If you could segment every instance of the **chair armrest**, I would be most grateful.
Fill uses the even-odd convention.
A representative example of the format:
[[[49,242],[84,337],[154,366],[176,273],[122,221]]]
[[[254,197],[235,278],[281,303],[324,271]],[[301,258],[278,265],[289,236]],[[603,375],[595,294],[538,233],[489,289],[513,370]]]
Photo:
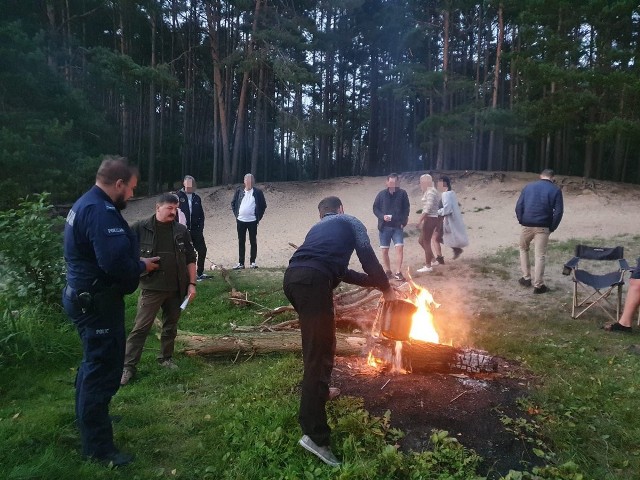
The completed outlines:
[[[579,257],[574,257],[564,264],[562,274],[564,275],[568,275],[570,274],[572,270],[576,269],[580,259]]]
[[[635,269],[635,267],[630,267],[626,259],[619,259],[620,270],[625,271],[631,271]]]

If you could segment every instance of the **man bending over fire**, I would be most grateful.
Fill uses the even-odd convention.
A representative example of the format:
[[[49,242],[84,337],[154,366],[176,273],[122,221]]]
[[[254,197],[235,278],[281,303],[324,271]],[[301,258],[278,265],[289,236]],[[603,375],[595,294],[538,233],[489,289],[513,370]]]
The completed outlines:
[[[329,397],[329,384],[333,367],[336,344],[333,304],[333,290],[341,281],[362,286],[377,288],[383,292],[385,300],[395,299],[395,294],[390,285],[386,275],[375,254],[364,226],[357,218],[345,214],[341,200],[332,196],[323,199],[318,206],[320,221],[310,229],[303,243],[292,256],[284,276],[283,284],[284,292],[298,314],[301,330],[304,368],[299,416],[299,421],[303,434],[298,444],[331,466],[340,466],[339,462],[330,449],[330,428],[327,423],[326,404]],[[347,268],[354,249],[365,273],[357,272]]]

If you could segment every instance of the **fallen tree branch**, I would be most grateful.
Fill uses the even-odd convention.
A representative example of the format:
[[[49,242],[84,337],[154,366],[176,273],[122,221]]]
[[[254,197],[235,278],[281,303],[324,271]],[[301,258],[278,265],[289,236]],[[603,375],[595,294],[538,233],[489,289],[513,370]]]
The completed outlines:
[[[232,357],[236,355],[250,355],[271,353],[296,352],[302,352],[300,331],[290,332],[267,332],[254,335],[239,334],[233,335],[190,335],[178,332],[177,340],[186,346],[182,351],[185,355],[192,356]],[[336,354],[344,356],[361,356],[367,343],[366,337],[336,333]]]

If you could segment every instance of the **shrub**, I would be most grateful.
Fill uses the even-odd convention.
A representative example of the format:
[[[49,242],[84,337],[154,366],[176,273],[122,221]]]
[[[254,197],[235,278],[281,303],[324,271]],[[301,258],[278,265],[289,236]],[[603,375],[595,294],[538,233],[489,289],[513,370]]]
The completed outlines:
[[[64,280],[64,266],[62,250],[62,230],[63,218],[52,217],[51,211],[53,206],[48,203],[49,194],[45,193],[28,197],[19,204],[19,208],[0,212],[0,279],[0,305],[4,310],[10,306],[16,310],[25,305],[46,305],[51,306],[60,304],[60,294]]]

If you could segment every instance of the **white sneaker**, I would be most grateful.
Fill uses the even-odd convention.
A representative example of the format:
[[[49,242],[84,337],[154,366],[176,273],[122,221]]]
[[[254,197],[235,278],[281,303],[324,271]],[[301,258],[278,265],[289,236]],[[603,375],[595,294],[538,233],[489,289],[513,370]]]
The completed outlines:
[[[433,270],[433,268],[425,265],[424,267],[417,269],[417,272],[420,273],[425,273],[432,272]]]
[[[257,269],[258,267],[256,263],[254,262],[252,263],[251,263],[249,268],[252,269]]]
[[[438,266],[441,264],[436,260],[433,260],[431,263],[431,267]]]
[[[330,447],[326,446],[319,446],[311,439],[307,435],[303,435],[303,437],[299,440],[298,444],[308,451],[314,454],[324,462],[329,465],[335,467],[340,466],[340,462],[338,460],[331,451]]]
[[[338,397],[341,393],[340,389],[336,387],[329,387],[329,389],[328,400],[331,401]]]
[[[133,378],[134,374],[130,369],[124,368],[123,371],[120,382],[120,385],[123,386],[127,385],[132,378]]]

